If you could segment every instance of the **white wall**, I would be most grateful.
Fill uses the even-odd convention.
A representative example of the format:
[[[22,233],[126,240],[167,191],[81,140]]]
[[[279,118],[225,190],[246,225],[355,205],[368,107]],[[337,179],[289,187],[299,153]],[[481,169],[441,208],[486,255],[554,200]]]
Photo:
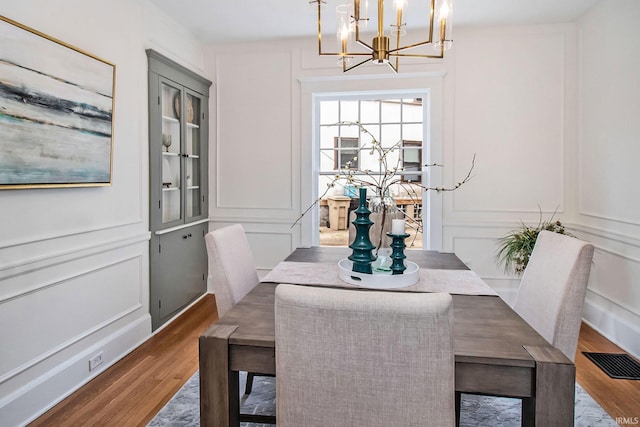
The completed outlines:
[[[637,176],[640,145],[640,41],[640,2],[633,0],[608,0],[599,2],[579,23],[580,32],[579,143],[576,154],[578,166],[575,176],[577,187],[575,218],[578,235],[595,243],[596,249],[584,316],[586,321],[631,352],[640,356],[640,189]]]
[[[26,2],[4,2],[1,9],[4,16],[93,54],[116,65],[113,160],[113,186],[98,188],[4,190],[0,195],[0,426],[21,425],[38,415],[127,353],[150,335],[148,257],[147,64],[145,48],[154,48],[197,72],[203,73],[203,49],[191,36],[145,1],[116,0],[107,2],[66,0],[62,10],[59,2],[33,0]],[[104,362],[99,369],[89,372],[87,359],[102,351]]]
[[[451,183],[465,173],[473,153],[478,153],[474,178],[457,192],[433,196],[432,204],[442,211],[442,250],[455,252],[509,301],[518,287],[518,278],[505,275],[495,263],[496,239],[519,225],[521,220],[533,224],[552,215],[568,224],[574,233],[595,243],[598,248],[585,318],[627,349],[638,355],[638,278],[638,187],[631,188],[633,153],[637,151],[637,126],[626,122],[622,137],[607,144],[613,145],[613,162],[593,168],[603,154],[599,140],[585,138],[585,125],[593,126],[597,116],[606,136],[617,135],[621,117],[637,117],[637,96],[625,94],[623,106],[617,101],[592,111],[583,107],[587,96],[597,99],[612,86],[637,95],[637,55],[631,52],[639,31],[630,25],[618,29],[618,18],[596,10],[596,16],[577,23],[515,27],[456,29],[454,49],[442,60],[402,62],[400,75],[391,77],[387,69],[366,67],[342,75],[334,58],[318,57],[316,38],[264,43],[210,46],[205,61],[217,91],[212,109],[217,116],[213,134],[210,213],[213,229],[237,221],[244,225],[260,268],[271,268],[297,246],[310,244],[313,230],[310,219],[293,228],[289,227],[312,200],[312,95],[332,91],[428,89],[435,84],[441,92],[441,114],[431,120],[440,128],[434,160],[444,163],[443,183]],[[594,30],[600,18],[614,23],[606,38],[595,32],[597,53],[582,47],[579,29]],[[606,45],[613,64],[624,62],[631,70],[602,73],[591,69],[601,58]],[[620,3],[621,14],[638,8],[632,0]],[[596,221],[584,213],[585,208],[609,219]],[[585,95],[594,85],[588,79],[599,81],[598,91]],[[615,284],[608,279],[605,292],[600,277],[615,277]],[[604,262],[603,250],[617,260]],[[631,38],[621,45],[619,38]]]
[[[212,192],[210,211],[214,227],[240,220],[248,230],[250,239],[262,239],[254,247],[260,267],[268,268],[300,244],[308,244],[312,227],[289,226],[312,201],[311,105],[313,93],[419,89],[441,93],[432,108],[441,111],[430,118],[430,125],[438,129],[431,142],[438,146],[432,159],[445,164],[442,181],[449,185],[465,175],[474,152],[477,156],[475,177],[457,192],[432,196],[436,205],[441,199],[444,224],[442,249],[456,251],[486,277],[497,281],[505,279],[489,255],[495,252],[495,238],[523,220],[538,220],[538,205],[547,214],[564,214],[567,194],[565,174],[573,166],[567,155],[575,149],[577,46],[577,26],[569,24],[515,28],[490,28],[457,31],[455,48],[442,60],[404,60],[399,75],[393,75],[386,66],[369,65],[343,75],[334,58],[317,56],[317,39],[219,46],[211,46],[207,56],[207,68],[214,77],[218,91],[213,109],[217,114],[211,163],[214,167],[210,175]],[[510,279],[499,285],[509,289],[516,285]]]

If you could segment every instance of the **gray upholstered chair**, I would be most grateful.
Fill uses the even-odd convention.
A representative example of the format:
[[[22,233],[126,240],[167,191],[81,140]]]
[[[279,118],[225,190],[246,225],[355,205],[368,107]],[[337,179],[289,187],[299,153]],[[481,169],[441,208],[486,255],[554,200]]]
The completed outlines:
[[[513,307],[515,311],[541,335],[573,361],[575,357],[587,285],[591,267],[594,249],[592,245],[579,239],[547,231],[541,231],[537,239],[528,264],[523,274],[520,286]]]
[[[376,292],[299,286],[282,284],[277,287],[275,296],[276,382],[276,416],[278,426],[306,427],[311,426],[453,426],[455,421],[454,406],[454,355],[452,345],[453,310],[451,296],[447,294]]]
[[[548,231],[541,231],[537,238],[536,243],[522,277],[513,308],[522,318],[550,343],[561,351],[572,361],[574,361],[582,318],[582,313],[594,249],[593,245],[576,238]],[[461,393],[456,393],[456,412],[459,419]],[[524,400],[523,405],[523,418],[528,410],[531,402]]]
[[[216,302],[218,317],[220,318],[258,284],[259,280],[252,252],[244,231],[240,223],[215,230],[206,234],[205,239],[208,256],[208,267]],[[247,379],[245,389],[246,395],[251,393],[254,373],[247,373]]]

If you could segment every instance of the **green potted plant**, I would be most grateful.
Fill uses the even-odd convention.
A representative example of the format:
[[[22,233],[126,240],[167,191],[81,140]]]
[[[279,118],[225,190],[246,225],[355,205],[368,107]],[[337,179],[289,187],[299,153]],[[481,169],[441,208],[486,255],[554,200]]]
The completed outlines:
[[[496,260],[500,266],[502,264],[506,273],[513,271],[520,276],[524,271],[527,265],[539,233],[543,230],[551,231],[557,233],[572,236],[566,230],[564,225],[558,220],[554,221],[553,216],[549,219],[543,221],[541,212],[539,223],[534,227],[526,225],[522,222],[519,228],[510,232],[504,236],[498,239],[499,248],[496,256]]]

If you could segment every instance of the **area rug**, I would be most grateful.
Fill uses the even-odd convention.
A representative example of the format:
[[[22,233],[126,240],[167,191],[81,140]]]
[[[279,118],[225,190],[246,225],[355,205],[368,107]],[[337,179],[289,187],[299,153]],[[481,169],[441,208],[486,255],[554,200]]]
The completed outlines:
[[[462,399],[461,408],[461,427],[513,427],[520,426],[520,419],[521,403],[519,399],[502,398],[470,395],[465,394]],[[197,371],[147,426],[154,427],[194,427],[199,426],[199,377]],[[275,379],[270,377],[255,377],[252,393],[248,396],[241,394],[241,413],[275,415]],[[613,419],[576,383],[575,390],[575,427],[618,427]],[[260,427],[269,426],[268,424],[242,423],[242,427]],[[243,393],[246,374],[241,371],[240,375],[241,393]]]

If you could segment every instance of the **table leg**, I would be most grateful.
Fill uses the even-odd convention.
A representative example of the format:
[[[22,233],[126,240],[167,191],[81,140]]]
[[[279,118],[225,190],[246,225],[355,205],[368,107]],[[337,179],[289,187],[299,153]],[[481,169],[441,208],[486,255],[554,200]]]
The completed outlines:
[[[536,363],[536,394],[534,398],[523,399],[523,415],[522,426],[532,425],[539,426],[574,426],[575,386],[575,365],[561,352],[557,349],[552,347],[536,347],[524,346],[525,350],[532,356]]]
[[[240,426],[239,415],[239,395],[238,372],[230,371],[229,364],[228,339],[238,327],[231,325],[219,325],[215,324],[199,337],[200,411],[200,423],[202,427],[236,427]]]

